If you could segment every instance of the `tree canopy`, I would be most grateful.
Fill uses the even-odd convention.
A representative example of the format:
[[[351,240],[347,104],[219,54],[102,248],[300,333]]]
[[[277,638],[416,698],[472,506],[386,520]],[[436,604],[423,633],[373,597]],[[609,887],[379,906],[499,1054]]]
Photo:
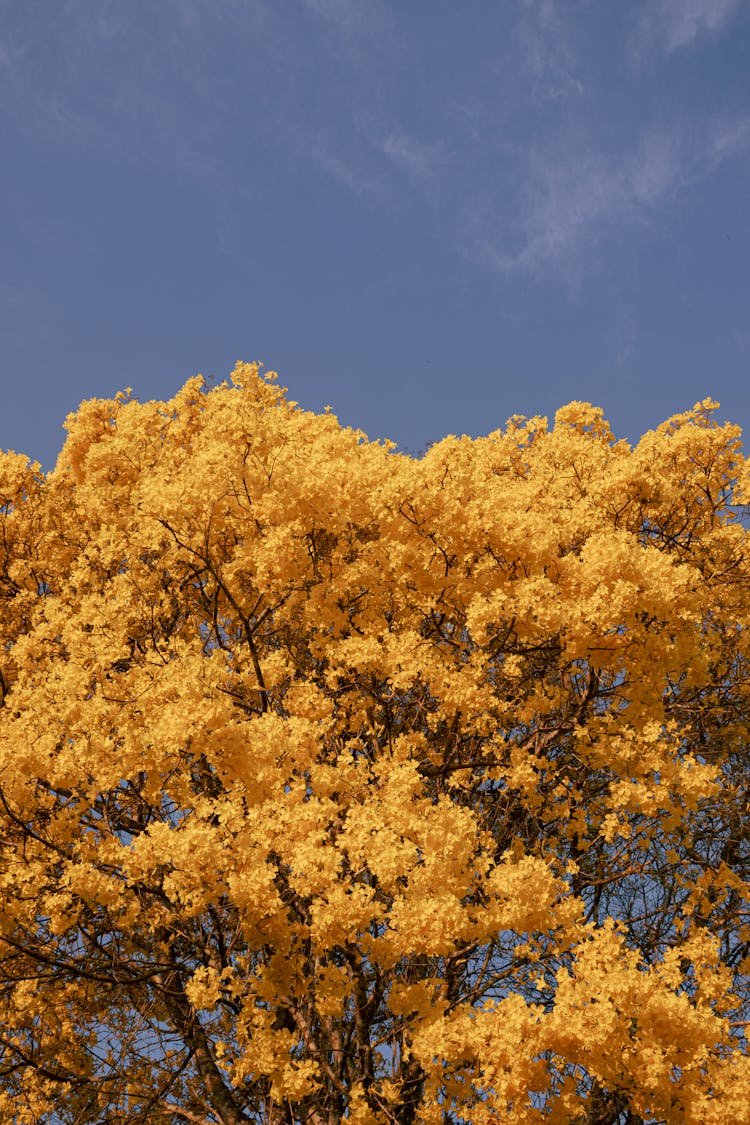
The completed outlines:
[[[579,402],[560,409],[554,423],[517,416],[483,439],[446,437],[417,459],[298,406],[256,365],[238,365],[230,383],[211,388],[192,378],[171,401],[89,400],[67,419],[68,440],[49,474],[15,452],[0,456],[0,1118],[21,1125],[432,1125],[676,1123],[723,1125],[750,1121],[749,1003],[750,535],[740,517],[750,481],[737,426],[719,424],[708,399],[630,444],[615,439],[600,410]]]

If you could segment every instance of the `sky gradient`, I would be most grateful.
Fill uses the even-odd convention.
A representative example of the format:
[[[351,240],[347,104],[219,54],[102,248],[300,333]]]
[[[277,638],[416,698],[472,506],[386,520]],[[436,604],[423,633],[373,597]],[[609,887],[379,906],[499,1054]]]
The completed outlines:
[[[750,429],[750,9],[749,0],[507,0],[144,0],[0,0],[0,206],[0,448],[17,449],[51,468],[64,438],[61,421],[83,398],[109,396],[129,385],[139,399],[169,397],[195,372],[222,380],[238,360],[262,360],[306,409],[331,405],[342,421],[416,451],[447,433],[486,434],[514,414],[548,414],[574,398],[602,405],[617,435],[631,439],[707,395],[721,401],[720,415]]]

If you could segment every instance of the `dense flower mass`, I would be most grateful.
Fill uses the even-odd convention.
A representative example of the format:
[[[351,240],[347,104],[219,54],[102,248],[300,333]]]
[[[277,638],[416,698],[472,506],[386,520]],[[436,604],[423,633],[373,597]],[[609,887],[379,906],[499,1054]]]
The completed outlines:
[[[483,439],[447,437],[418,460],[298,407],[255,365],[238,365],[231,382],[210,390],[194,378],[170,401],[90,400],[67,420],[68,440],[49,475],[15,453],[0,454],[0,1119],[23,1125],[240,1125],[501,1125],[749,1122],[750,820],[750,535],[740,519],[750,484],[737,426],[719,425],[709,400],[663,424],[633,447],[614,438],[599,409],[574,402],[547,420],[518,417]]]

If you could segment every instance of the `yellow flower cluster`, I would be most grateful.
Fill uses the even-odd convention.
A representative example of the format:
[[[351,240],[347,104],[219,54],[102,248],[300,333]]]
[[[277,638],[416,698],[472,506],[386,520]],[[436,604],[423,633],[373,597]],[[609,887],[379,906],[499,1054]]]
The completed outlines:
[[[750,493],[738,427],[719,424],[709,399],[630,445],[615,439],[600,411],[583,402],[566,405],[554,420],[517,418],[483,439],[446,437],[419,460],[296,406],[258,365],[238,365],[231,382],[209,390],[194,378],[171,401],[89,400],[67,421],[68,440],[49,475],[14,452],[0,454],[0,1111],[3,1121],[298,1123],[533,1125],[638,1120],[690,1125],[750,1123],[750,1068],[745,1031],[750,1003],[750,538],[739,514]]]

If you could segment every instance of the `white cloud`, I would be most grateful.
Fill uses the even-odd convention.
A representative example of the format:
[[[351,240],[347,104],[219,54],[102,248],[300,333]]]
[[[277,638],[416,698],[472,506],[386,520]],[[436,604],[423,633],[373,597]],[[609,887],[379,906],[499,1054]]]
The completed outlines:
[[[624,199],[634,206],[648,206],[659,202],[680,186],[684,173],[684,154],[675,136],[662,128],[646,131],[632,154],[625,159],[619,173],[622,183]]]
[[[750,150],[750,117],[737,119],[718,121],[713,128],[705,154],[705,159],[712,170],[725,160],[741,154]]]
[[[646,129],[638,142],[627,154],[614,155],[590,149],[562,154],[558,146],[534,151],[513,197],[490,202],[486,199],[468,209],[463,225],[464,250],[467,256],[506,273],[520,272],[538,276],[561,271],[573,277],[588,253],[595,253],[607,237],[637,225],[663,222],[668,218],[667,207],[704,181],[725,161],[742,156],[750,150],[750,117],[731,120],[720,118],[708,123],[698,135],[687,137],[665,127]]]
[[[288,137],[300,157],[311,162],[337,183],[362,198],[368,198],[373,201],[385,202],[389,194],[387,186],[379,172],[363,155],[356,152],[353,144],[346,145],[338,138],[331,139],[320,133],[313,136],[308,134],[298,136],[295,141]]]
[[[216,193],[228,179],[228,161],[221,148],[237,119],[231,115],[244,96],[250,105],[258,89],[241,44],[263,42],[264,81],[281,86],[283,30],[276,27],[263,0],[162,0],[146,22],[137,7],[101,0],[94,13],[88,0],[64,0],[46,22],[35,20],[32,3],[2,29],[7,42],[0,44],[0,117],[7,114],[15,131],[25,134],[38,148],[52,154],[65,148],[85,154],[95,152],[121,164],[170,167]],[[254,121],[265,127],[269,115],[258,112]]]
[[[515,28],[515,36],[520,49],[521,61],[532,82],[532,94],[537,103],[584,94],[586,88],[582,76],[582,70],[575,47],[574,22],[558,0],[524,0]]]
[[[571,265],[590,242],[595,231],[625,204],[624,185],[619,171],[608,167],[606,161],[594,154],[568,162],[537,156],[509,210],[507,201],[498,201],[500,212],[496,221],[499,230],[486,232],[483,223],[469,233],[469,256],[485,262],[503,272],[523,272],[537,274],[552,266]]]
[[[492,26],[495,39],[457,59],[450,75],[444,64],[428,67],[434,48],[408,21],[400,28],[398,5],[380,0],[303,0],[293,15],[271,0],[162,0],[148,26],[115,0],[103,0],[91,18],[89,0],[66,0],[48,26],[24,17],[0,39],[0,93],[5,92],[5,112],[40,142],[110,152],[119,160],[168,163],[217,194],[249,191],[235,178],[230,146],[311,168],[388,214],[419,195],[448,239],[454,234],[466,255],[508,273],[568,272],[596,252],[612,232],[663,219],[673,198],[707,179],[717,167],[750,149],[750,116],[643,128],[634,143],[626,138],[640,111],[637,97],[625,116],[608,98],[583,16],[594,0],[521,0]],[[641,44],[651,53],[677,51],[728,28],[742,0],[644,0],[633,8]],[[612,51],[612,71],[622,63],[621,46],[612,37],[595,48]]]
[[[427,181],[444,168],[448,159],[444,146],[425,143],[403,132],[392,132],[376,143],[376,147],[395,165],[414,181]]]
[[[366,66],[370,61],[367,52],[378,42],[389,38],[393,23],[390,11],[380,0],[303,0],[304,6],[322,21],[327,28],[334,32],[339,45],[350,59]]]
[[[735,16],[739,13],[743,0],[647,0],[638,24],[635,40],[636,55],[641,58],[655,48],[663,50],[670,54],[676,51],[692,47],[705,35],[718,33],[726,29]]]
[[[304,0],[305,6],[326,20],[344,29],[348,32],[356,34],[370,31],[375,27],[381,25],[383,17],[383,8],[373,0],[328,0]]]

